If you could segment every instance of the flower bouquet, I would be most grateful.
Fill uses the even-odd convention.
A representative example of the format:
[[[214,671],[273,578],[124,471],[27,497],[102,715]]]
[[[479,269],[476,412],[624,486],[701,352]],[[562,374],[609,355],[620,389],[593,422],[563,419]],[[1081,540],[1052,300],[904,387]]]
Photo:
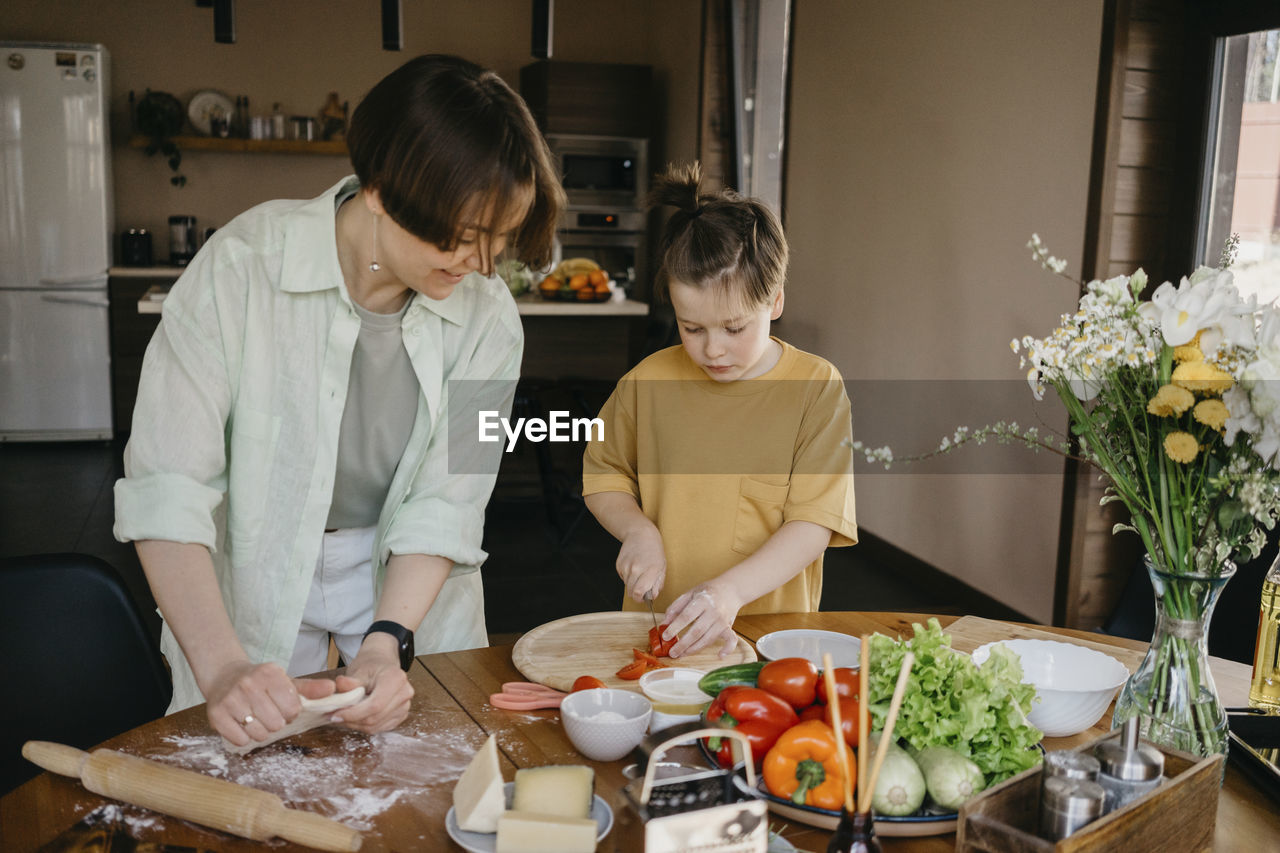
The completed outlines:
[[[1156,626],[1150,650],[1117,699],[1114,724],[1136,715],[1147,739],[1198,755],[1226,752],[1226,719],[1207,666],[1206,629],[1219,593],[1235,571],[1234,561],[1256,558],[1280,512],[1280,348],[1280,310],[1241,297],[1228,270],[1235,242],[1227,243],[1219,269],[1201,267],[1177,285],[1162,283],[1145,303],[1138,301],[1148,282],[1144,271],[1086,284],[1076,312],[1062,317],[1061,324],[1042,340],[1028,336],[1011,342],[1037,400],[1051,387],[1067,409],[1077,457],[1098,467],[1109,480],[1104,502],[1119,500],[1129,509],[1130,520],[1112,531],[1132,531],[1141,538],[1156,597]],[[1002,422],[973,432],[963,428],[926,457],[989,438],[1070,453],[1067,443]],[[1028,246],[1045,269],[1064,276],[1065,262],[1051,256],[1034,234]],[[854,444],[870,460],[888,463],[893,455],[887,448],[870,449]]]

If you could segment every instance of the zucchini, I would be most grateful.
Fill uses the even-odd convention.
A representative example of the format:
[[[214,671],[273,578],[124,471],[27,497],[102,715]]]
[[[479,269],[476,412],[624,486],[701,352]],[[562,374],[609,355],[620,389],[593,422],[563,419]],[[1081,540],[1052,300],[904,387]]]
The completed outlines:
[[[874,812],[888,816],[905,816],[916,812],[924,802],[926,791],[926,783],[923,773],[912,757],[902,748],[895,743],[890,743],[887,747],[872,796],[872,807]]]
[[[968,799],[984,789],[985,783],[982,771],[967,757],[952,749],[940,746],[928,746],[913,755],[924,776],[928,793],[938,805],[948,809],[957,809]]]
[[[724,687],[732,685],[743,685],[756,686],[759,673],[767,661],[756,661],[731,665],[719,668],[705,674],[698,682],[698,688],[708,695],[713,697],[717,696]]]

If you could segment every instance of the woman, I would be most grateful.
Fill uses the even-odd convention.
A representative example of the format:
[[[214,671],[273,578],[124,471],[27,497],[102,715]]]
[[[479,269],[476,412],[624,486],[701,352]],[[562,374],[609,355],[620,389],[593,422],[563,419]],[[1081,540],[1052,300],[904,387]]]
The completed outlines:
[[[299,713],[299,693],[314,698],[363,686],[367,696],[336,719],[365,733],[392,729],[405,718],[413,692],[402,667],[417,653],[483,646],[486,642],[480,575],[483,514],[498,468],[464,415],[479,408],[509,410],[524,343],[519,318],[507,287],[492,274],[494,256],[511,244],[519,258],[534,267],[546,265],[563,198],[547,149],[523,101],[495,74],[456,57],[424,56],[411,61],[377,84],[355,111],[347,138],[356,175],[310,201],[272,201],[251,209],[218,231],[175,284],[145,359],[123,478],[115,485],[117,539],[134,542],[164,620],[162,646],[174,672],[173,711],[205,700],[211,726],[237,746],[263,740]],[[324,669],[330,634],[347,662],[346,674],[335,681],[291,678]]]

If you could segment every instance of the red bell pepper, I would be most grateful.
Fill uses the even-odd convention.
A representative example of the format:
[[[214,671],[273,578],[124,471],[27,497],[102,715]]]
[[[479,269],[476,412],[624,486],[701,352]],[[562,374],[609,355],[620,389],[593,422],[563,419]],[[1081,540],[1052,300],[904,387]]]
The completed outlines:
[[[732,685],[723,689],[707,710],[707,721],[713,725],[736,729],[746,736],[751,746],[754,763],[758,767],[768,751],[783,733],[798,722],[797,714],[786,701],[759,688],[742,685]],[[708,744],[721,767],[728,769],[733,767],[732,741],[728,738],[710,738]]]

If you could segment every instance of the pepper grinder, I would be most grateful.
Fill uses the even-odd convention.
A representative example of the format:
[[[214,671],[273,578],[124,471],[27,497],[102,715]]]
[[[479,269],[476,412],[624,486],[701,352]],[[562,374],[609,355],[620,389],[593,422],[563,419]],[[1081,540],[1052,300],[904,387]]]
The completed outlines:
[[[1100,784],[1084,779],[1075,779],[1064,776],[1047,776],[1043,781],[1039,823],[1040,835],[1050,840],[1057,841],[1068,837],[1103,814],[1106,792]]]
[[[1118,740],[1108,740],[1096,746],[1094,752],[1100,764],[1098,782],[1106,792],[1105,812],[1110,812],[1120,808],[1157,787],[1162,781],[1164,757],[1158,750],[1147,744],[1138,742],[1138,717],[1131,717],[1122,724]]]

